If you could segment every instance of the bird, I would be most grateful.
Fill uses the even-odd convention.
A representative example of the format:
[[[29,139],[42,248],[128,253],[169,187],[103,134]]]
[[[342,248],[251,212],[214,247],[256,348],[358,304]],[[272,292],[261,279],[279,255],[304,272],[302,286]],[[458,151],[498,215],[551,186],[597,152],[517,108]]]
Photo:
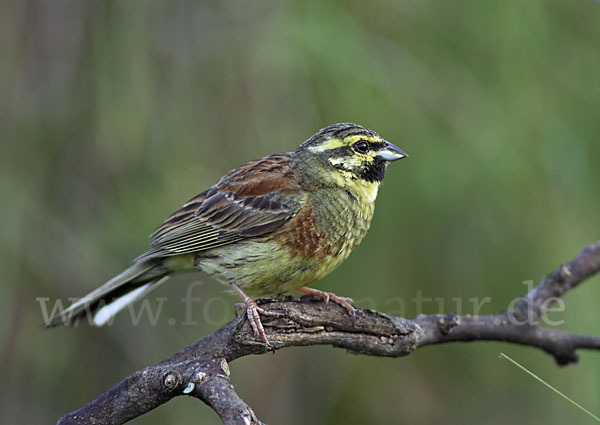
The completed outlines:
[[[229,286],[240,296],[255,337],[269,343],[259,316],[269,314],[256,303],[255,298],[285,294],[295,290],[338,303],[352,313],[355,309],[351,299],[308,287],[338,267],[360,243],[369,228],[373,216],[375,199],[389,163],[407,157],[405,152],[366,127],[352,123],[337,123],[321,129],[292,152],[277,153],[250,161],[228,172],[214,185],[191,199],[164,221],[151,235],[149,249],[133,260],[128,268],[47,321],[43,326],[75,325],[83,318],[93,314],[92,324],[98,326],[106,324],[120,311],[162,284],[174,273],[202,271]]]

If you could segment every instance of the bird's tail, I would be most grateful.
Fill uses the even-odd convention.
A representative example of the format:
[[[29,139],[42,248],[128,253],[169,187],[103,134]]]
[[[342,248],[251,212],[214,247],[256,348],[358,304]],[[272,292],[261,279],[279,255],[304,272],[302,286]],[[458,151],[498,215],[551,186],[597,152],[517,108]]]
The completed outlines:
[[[75,325],[83,318],[93,316],[92,325],[101,326],[105,324],[120,311],[135,301],[141,298],[167,280],[168,271],[161,262],[156,261],[136,261],[127,269],[98,288],[72,304],[71,306],[47,320],[41,327],[46,328],[61,325]]]

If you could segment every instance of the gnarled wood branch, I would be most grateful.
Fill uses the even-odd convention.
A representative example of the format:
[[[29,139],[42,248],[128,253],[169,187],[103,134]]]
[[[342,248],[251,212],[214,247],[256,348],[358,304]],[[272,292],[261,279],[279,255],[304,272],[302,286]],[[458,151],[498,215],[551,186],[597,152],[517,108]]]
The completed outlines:
[[[530,292],[516,303],[513,308],[493,315],[477,316],[451,314],[447,315],[422,315],[413,320],[388,315],[371,310],[360,310],[354,318],[342,307],[331,303],[327,305],[310,297],[294,300],[289,298],[281,301],[263,300],[260,304],[262,308],[277,313],[277,317],[265,316],[262,321],[272,347],[256,341],[244,315],[239,316],[225,326],[159,363],[134,373],[87,405],[61,418],[59,424],[87,424],[108,425],[122,424],[155,408],[177,396],[187,395],[199,398],[216,411],[225,424],[261,424],[252,410],[236,393],[230,383],[228,362],[250,354],[260,354],[290,346],[327,345],[344,348],[351,352],[375,356],[397,357],[406,356],[422,346],[452,342],[485,341],[503,341],[539,348],[551,355],[562,365],[577,362],[577,349],[600,349],[600,336],[585,336],[539,326],[539,320],[556,299],[600,271],[600,240],[581,251],[572,261],[559,267],[547,276]]]

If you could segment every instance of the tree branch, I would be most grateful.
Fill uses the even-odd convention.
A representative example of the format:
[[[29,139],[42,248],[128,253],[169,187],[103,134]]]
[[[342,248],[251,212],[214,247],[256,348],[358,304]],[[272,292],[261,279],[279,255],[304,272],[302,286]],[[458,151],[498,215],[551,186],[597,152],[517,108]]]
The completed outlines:
[[[422,315],[413,320],[388,315],[371,310],[359,310],[354,318],[343,308],[333,302],[327,305],[309,296],[296,300],[261,300],[261,306],[271,312],[278,313],[277,317],[265,316],[262,320],[272,347],[256,341],[244,315],[239,316],[222,328],[157,364],[134,373],[87,405],[61,418],[59,424],[88,424],[107,425],[121,424],[141,415],[180,395],[187,395],[199,398],[217,412],[225,424],[261,424],[250,407],[238,397],[230,383],[228,362],[249,354],[261,354],[289,346],[328,345],[344,348],[350,352],[375,356],[398,357],[404,356],[423,346],[451,342],[463,342],[487,340],[509,342],[539,348],[553,356],[560,365],[577,362],[576,349],[600,349],[600,336],[585,336],[539,326],[539,320],[556,299],[600,271],[600,241],[585,248],[570,262],[559,267],[547,276],[530,292],[507,310],[494,315],[476,316],[451,314],[447,315]]]

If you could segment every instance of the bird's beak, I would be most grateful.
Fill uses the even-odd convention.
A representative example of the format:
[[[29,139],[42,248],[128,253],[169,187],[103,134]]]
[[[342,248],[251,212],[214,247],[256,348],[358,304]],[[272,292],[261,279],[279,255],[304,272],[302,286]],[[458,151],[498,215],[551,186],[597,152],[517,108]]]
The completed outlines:
[[[384,140],[385,146],[376,156],[384,160],[389,162],[398,160],[409,156],[405,152],[396,146]]]

